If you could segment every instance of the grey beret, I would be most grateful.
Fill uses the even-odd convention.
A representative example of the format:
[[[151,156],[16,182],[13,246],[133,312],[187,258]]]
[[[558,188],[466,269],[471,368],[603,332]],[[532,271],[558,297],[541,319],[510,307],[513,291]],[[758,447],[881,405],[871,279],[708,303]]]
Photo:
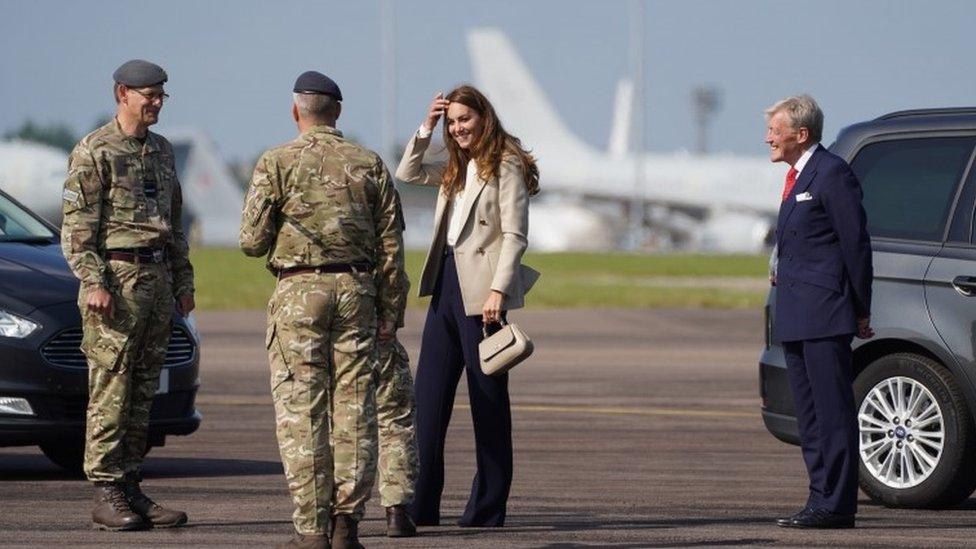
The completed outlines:
[[[159,66],[153,63],[139,59],[135,59],[126,62],[119,66],[113,74],[113,78],[115,82],[130,87],[137,88],[153,86],[166,82],[168,79],[167,73]]]
[[[299,76],[296,81],[294,86],[293,91],[297,93],[307,93],[328,95],[341,102],[342,98],[341,92],[337,84],[330,78],[316,71],[306,71]]]

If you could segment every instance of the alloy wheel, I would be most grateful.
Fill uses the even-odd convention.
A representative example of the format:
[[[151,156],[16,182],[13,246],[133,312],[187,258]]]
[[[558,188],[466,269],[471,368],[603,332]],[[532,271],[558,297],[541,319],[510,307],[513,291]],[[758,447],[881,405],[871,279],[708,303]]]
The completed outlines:
[[[907,377],[899,376],[882,380],[869,391],[862,402],[858,414],[860,437],[860,457],[870,474],[886,486],[899,489],[913,487],[925,481],[936,468],[942,455],[945,435],[945,425],[942,411],[931,392],[917,380]]]

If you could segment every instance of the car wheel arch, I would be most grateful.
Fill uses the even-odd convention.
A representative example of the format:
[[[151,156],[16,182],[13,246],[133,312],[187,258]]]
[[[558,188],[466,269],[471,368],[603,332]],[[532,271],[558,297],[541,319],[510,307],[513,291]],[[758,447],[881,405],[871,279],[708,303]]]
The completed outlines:
[[[943,350],[938,344],[927,345],[917,340],[909,340],[894,338],[886,338],[868,341],[853,350],[854,374],[855,378],[871,363],[884,356],[899,353],[914,353],[931,359],[947,370],[957,382],[966,400],[967,408],[976,423],[976,394],[969,377],[960,365],[951,356],[944,356]]]

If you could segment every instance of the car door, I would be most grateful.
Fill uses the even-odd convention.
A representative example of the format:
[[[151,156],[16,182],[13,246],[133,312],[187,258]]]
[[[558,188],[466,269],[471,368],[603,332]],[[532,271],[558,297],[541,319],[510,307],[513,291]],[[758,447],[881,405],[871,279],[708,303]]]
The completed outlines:
[[[872,240],[874,271],[872,310],[872,324],[880,339],[892,337],[903,340],[929,341],[937,338],[926,307],[924,287],[925,274],[942,248],[949,218],[958,195],[959,182],[968,166],[976,138],[957,134],[915,133],[877,136],[859,146],[850,163],[862,185],[869,232]],[[855,340],[856,345],[868,343],[863,340]]]
[[[974,203],[976,199],[976,172],[973,168],[972,154],[967,166],[966,181],[959,194],[951,224],[947,231],[946,244],[932,263],[925,277],[925,291],[928,312],[940,337],[970,382],[967,387],[972,386],[976,375],[976,282],[976,239],[974,223]]]

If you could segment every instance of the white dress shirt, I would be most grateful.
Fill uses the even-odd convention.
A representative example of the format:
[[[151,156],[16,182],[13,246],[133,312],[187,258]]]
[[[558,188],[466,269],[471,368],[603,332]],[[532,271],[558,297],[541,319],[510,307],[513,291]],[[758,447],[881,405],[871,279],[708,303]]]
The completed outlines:
[[[798,178],[803,169],[810,159],[813,153],[816,149],[819,143],[813,143],[802,153],[800,158],[797,161],[792,167],[797,171],[797,178]]]

